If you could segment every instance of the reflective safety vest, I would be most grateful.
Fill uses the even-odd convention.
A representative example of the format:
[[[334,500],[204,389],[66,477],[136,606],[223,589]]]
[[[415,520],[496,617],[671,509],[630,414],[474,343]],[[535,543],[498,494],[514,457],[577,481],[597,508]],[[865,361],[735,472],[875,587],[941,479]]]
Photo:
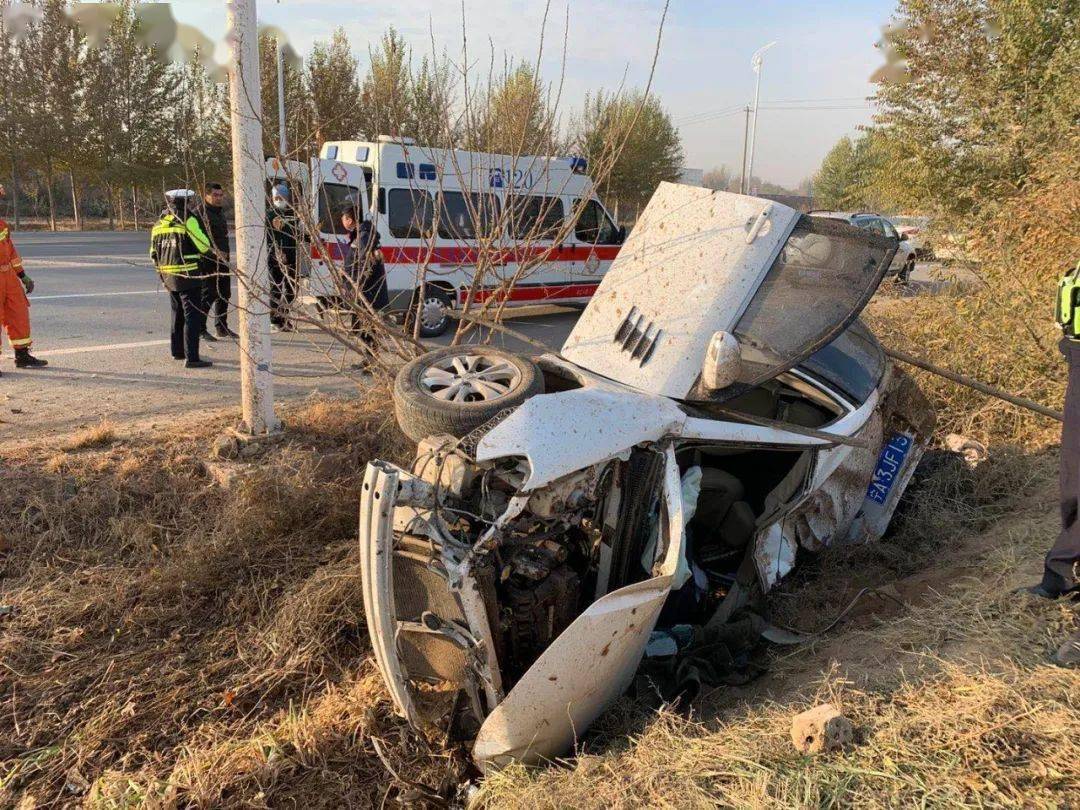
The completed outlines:
[[[1063,331],[1065,337],[1071,340],[1080,340],[1080,261],[1076,266],[1065,274],[1059,282],[1055,313],[1056,321]]]
[[[190,274],[198,269],[200,256],[208,252],[210,248],[210,241],[197,217],[190,215],[184,223],[172,213],[166,213],[152,229],[150,255],[158,271],[163,274],[178,275]]]

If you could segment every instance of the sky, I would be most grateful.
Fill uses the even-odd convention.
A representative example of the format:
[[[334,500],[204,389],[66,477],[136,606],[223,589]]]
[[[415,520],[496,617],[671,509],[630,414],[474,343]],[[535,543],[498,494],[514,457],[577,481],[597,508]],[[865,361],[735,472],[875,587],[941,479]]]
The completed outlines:
[[[749,64],[755,49],[775,40],[764,61],[753,174],[792,187],[815,172],[827,151],[838,139],[870,121],[872,111],[865,99],[874,91],[868,77],[884,60],[875,45],[894,7],[894,0],[821,0],[747,3],[728,0],[669,0],[652,87],[680,130],[688,166],[708,170],[721,164],[736,169],[741,164],[744,128],[743,106],[753,102],[755,76]],[[327,39],[335,27],[344,26],[364,68],[369,52],[388,25],[396,26],[418,57],[444,51],[460,65],[464,32],[473,75],[486,75],[493,58],[499,67],[505,59],[537,59],[543,35],[542,73],[551,82],[564,75],[560,109],[564,121],[579,113],[587,91],[642,85],[649,79],[664,0],[552,0],[545,26],[543,0],[464,0],[464,26],[462,0],[389,0],[383,3],[354,0],[258,0],[260,22],[283,27],[295,49],[304,55],[316,39]],[[222,0],[182,0],[173,3],[174,16],[219,39],[223,36],[224,14]]]

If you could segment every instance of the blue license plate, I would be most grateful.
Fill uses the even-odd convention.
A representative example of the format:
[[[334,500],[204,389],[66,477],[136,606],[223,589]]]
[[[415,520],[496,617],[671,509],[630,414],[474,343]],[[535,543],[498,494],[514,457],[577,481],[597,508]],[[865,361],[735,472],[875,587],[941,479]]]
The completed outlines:
[[[879,504],[884,504],[895,482],[900,475],[905,459],[913,444],[913,437],[907,434],[897,433],[890,437],[880,453],[875,471],[866,494],[866,499]]]

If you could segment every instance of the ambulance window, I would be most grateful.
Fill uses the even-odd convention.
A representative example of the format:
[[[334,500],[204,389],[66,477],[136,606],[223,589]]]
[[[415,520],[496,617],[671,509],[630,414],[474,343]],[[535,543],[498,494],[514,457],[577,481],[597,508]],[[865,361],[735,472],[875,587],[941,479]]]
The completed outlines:
[[[530,196],[510,198],[509,204],[512,208],[510,219],[511,238],[520,240],[535,239],[550,240],[556,237],[564,222],[564,207],[561,199],[554,197]]]
[[[475,239],[479,235],[490,235],[493,228],[497,227],[499,210],[498,201],[493,195],[473,193],[467,198],[462,192],[443,192],[438,231],[440,238],[470,240]]]
[[[576,235],[578,240],[583,243],[599,245],[610,245],[619,243],[619,233],[597,200],[589,200],[584,207],[576,224]]]
[[[355,187],[324,182],[319,193],[318,208],[319,232],[339,234],[344,232],[340,222],[341,211],[348,206],[359,206],[360,197],[359,190]]]
[[[428,237],[433,229],[433,203],[431,195],[425,191],[410,189],[390,189],[388,195],[388,226],[391,234],[397,238],[410,239],[418,239]]]

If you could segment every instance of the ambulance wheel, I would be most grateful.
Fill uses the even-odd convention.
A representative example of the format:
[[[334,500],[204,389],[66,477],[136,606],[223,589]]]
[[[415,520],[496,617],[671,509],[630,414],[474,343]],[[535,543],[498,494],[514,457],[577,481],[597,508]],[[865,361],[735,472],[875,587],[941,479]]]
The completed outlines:
[[[511,408],[544,391],[543,376],[531,360],[507,351],[486,346],[457,346],[438,349],[427,353],[405,365],[396,376],[393,393],[397,421],[403,432],[416,442],[430,435],[448,434],[461,438],[507,408]]]
[[[406,330],[411,334],[413,330],[415,319],[419,313],[419,338],[432,338],[441,336],[449,330],[453,319],[449,314],[453,307],[453,302],[449,294],[440,287],[429,285],[424,289],[422,303],[420,305],[421,295],[419,289],[413,296],[405,321]]]

